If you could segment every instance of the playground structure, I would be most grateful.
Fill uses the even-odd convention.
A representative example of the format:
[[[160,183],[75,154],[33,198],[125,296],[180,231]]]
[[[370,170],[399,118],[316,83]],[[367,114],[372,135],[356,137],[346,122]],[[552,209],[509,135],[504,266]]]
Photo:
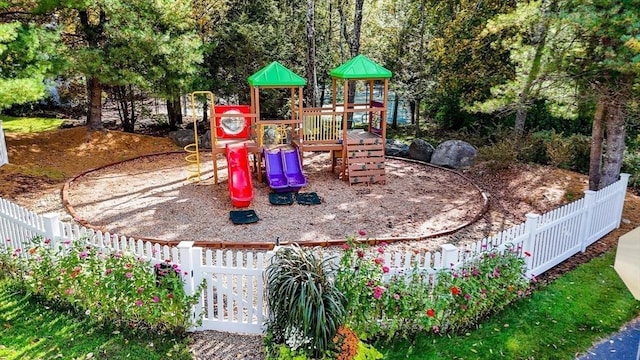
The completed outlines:
[[[298,191],[307,184],[301,165],[304,152],[329,152],[331,156],[331,171],[335,172],[339,165],[338,177],[350,183],[385,183],[384,149],[386,137],[386,126],[390,71],[379,65],[363,55],[358,55],[330,72],[332,79],[332,100],[330,106],[318,108],[303,108],[303,88],[307,81],[275,60],[249,77],[251,105],[215,105],[215,98],[211,92],[202,91],[191,93],[192,113],[195,114],[195,95],[206,95],[211,111],[211,137],[214,185],[219,183],[217,159],[219,154],[225,155],[228,163],[229,179],[229,190],[233,205],[237,207],[248,207],[253,197],[251,178],[252,164],[258,180],[262,182],[262,167],[264,163],[266,181],[275,192]],[[260,109],[260,89],[289,89],[290,103],[288,119],[263,119]],[[348,95],[351,81],[363,81],[369,93],[368,103],[348,103]],[[190,164],[190,179],[200,180],[198,149],[196,144],[184,148],[190,155],[186,157]],[[350,123],[354,116],[363,114],[369,120],[365,128],[352,129]],[[382,93],[379,99],[374,100],[375,82],[382,82]],[[194,133],[197,140],[197,125],[194,117]],[[253,155],[253,163],[249,159],[249,155]]]

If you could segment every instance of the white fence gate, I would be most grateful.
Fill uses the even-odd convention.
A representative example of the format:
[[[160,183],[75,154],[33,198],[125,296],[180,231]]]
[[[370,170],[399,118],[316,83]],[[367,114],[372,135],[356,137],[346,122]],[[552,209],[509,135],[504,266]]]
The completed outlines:
[[[5,138],[4,136],[4,132],[2,126],[2,122],[0,119],[0,166],[1,166],[8,163],[8,156]]]
[[[25,242],[36,236],[41,236],[56,241],[82,241],[104,249],[130,251],[155,263],[169,259],[180,266],[188,275],[185,281],[185,290],[191,295],[203,284],[199,303],[194,308],[193,319],[202,319],[201,325],[190,330],[216,330],[242,333],[261,334],[268,311],[265,295],[264,271],[273,252],[259,253],[212,250],[195,247],[191,241],[182,242],[174,248],[92,230],[60,222],[57,215],[40,215],[0,198],[0,242],[0,251],[7,248],[28,250]],[[408,273],[416,267],[435,276],[439,269],[458,266],[464,261],[472,258],[482,252],[511,244],[523,255],[526,251],[527,276],[539,275],[590,245],[620,225],[629,174],[621,174],[619,181],[600,191],[585,191],[584,198],[542,215],[528,214],[526,222],[489,237],[460,247],[449,244],[442,245],[440,251],[423,254],[403,253],[385,253],[385,262],[391,269],[387,276],[403,272]],[[21,251],[22,256],[28,256],[28,251]]]

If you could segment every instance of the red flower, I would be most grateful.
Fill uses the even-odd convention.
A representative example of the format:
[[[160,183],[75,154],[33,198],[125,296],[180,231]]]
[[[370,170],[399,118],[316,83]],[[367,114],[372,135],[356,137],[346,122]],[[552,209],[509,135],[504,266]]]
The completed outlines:
[[[451,286],[451,291],[452,295],[456,296],[460,294],[460,292],[461,292],[459,288],[455,286],[453,286],[452,288]]]
[[[358,250],[357,252],[357,256],[360,258],[364,258],[364,251],[362,250]]]
[[[382,269],[383,273],[388,273],[390,271],[389,267],[385,266],[383,266]]]
[[[344,244],[341,246],[342,250],[346,251],[349,250],[349,245],[345,243],[346,244]]]
[[[433,309],[429,309],[426,311],[426,315],[429,317],[435,317],[435,310]]]
[[[374,262],[378,265],[380,265],[384,264],[384,259],[380,257],[379,257],[375,259],[374,258]]]

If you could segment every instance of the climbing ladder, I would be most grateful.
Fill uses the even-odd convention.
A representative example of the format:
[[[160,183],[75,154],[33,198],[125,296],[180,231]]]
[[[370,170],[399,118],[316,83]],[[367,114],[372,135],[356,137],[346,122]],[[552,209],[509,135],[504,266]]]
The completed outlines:
[[[356,138],[347,140],[346,152],[348,180],[350,184],[363,183],[385,183],[385,168],[384,145],[383,141],[379,138],[369,138],[361,139]]]

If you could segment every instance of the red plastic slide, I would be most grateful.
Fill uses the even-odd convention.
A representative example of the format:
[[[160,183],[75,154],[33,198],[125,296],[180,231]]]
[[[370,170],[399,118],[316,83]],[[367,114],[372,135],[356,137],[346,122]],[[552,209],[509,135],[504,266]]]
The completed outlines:
[[[246,144],[241,145],[243,146],[231,146],[227,145],[226,150],[226,157],[228,165],[228,172],[229,176],[228,185],[231,200],[234,207],[242,208],[250,205],[254,197],[251,172],[250,170],[248,158],[248,150]]]

